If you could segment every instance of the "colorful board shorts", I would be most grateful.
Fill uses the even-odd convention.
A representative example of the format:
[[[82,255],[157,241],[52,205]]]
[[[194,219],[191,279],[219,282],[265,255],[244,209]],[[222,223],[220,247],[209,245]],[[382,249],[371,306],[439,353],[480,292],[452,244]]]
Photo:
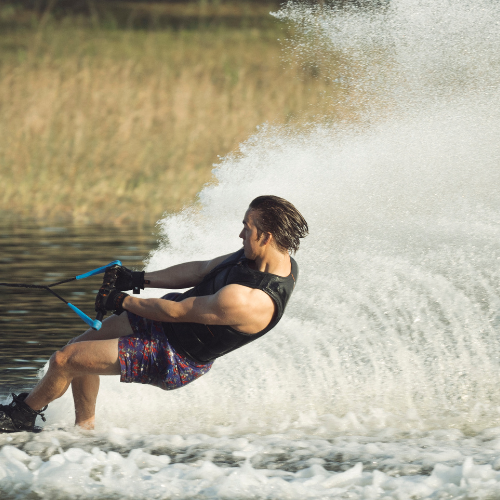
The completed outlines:
[[[213,363],[203,364],[198,364],[187,358],[180,356],[169,343],[163,329],[161,322],[147,319],[127,311],[128,318],[134,333],[128,336],[119,337],[119,358],[121,369],[120,382],[150,384],[168,390],[176,389],[192,382],[209,371]],[[171,293],[161,298],[172,300],[179,294]]]

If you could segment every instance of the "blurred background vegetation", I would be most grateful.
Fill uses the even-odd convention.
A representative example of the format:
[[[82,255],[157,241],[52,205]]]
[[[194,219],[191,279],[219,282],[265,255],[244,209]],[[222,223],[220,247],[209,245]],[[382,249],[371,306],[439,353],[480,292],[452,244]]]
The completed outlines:
[[[323,111],[328,106],[329,119],[350,120],[349,111],[343,104],[343,90],[317,65],[308,65],[295,58],[286,41],[293,36],[292,28],[268,14],[279,9],[279,3],[266,1],[216,1],[136,2],[76,0],[23,0],[0,4],[0,212],[38,219],[111,224],[149,224],[193,201],[204,183],[213,182],[211,170],[219,157],[237,151],[238,145],[249,137],[260,124],[303,126],[309,122],[322,119]]]

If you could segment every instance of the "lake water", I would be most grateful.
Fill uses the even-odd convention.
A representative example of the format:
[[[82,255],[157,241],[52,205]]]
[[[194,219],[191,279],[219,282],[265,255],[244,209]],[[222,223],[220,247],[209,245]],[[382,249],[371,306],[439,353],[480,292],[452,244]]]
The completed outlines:
[[[157,245],[154,228],[124,229],[109,227],[51,225],[46,226],[23,220],[10,219],[0,222],[0,282],[27,283],[45,285],[78,275],[118,259],[127,267],[142,269],[145,256]],[[61,301],[46,291],[0,287],[0,394],[5,395],[10,391],[25,389],[32,386],[37,379],[37,374],[54,351],[63,346],[72,338],[87,329],[86,324]],[[57,293],[93,318],[95,317],[93,301],[102,279],[101,275],[54,287]]]

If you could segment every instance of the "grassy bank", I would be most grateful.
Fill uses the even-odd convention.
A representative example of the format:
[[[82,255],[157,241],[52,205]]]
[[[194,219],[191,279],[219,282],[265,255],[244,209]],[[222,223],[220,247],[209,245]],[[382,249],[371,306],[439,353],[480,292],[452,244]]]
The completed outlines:
[[[277,22],[260,27],[238,28],[218,26],[201,29],[163,29],[149,30],[109,28],[87,19],[65,18],[58,20],[46,18],[42,24],[25,21],[21,28],[2,30],[0,38],[0,209],[38,218],[65,218],[78,222],[122,223],[132,221],[154,222],[166,211],[173,211],[192,201],[203,184],[210,181],[212,164],[251,135],[259,124],[301,123],[312,119],[326,104],[325,92],[332,96],[334,85],[315,71],[304,70],[302,65],[282,61],[282,48],[278,39],[286,28]],[[336,110],[341,118],[343,112],[341,106]]]

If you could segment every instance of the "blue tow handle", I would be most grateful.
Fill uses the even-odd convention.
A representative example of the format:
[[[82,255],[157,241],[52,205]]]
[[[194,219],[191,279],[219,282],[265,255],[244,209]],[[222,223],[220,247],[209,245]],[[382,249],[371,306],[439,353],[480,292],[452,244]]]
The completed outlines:
[[[67,305],[86,323],[95,330],[99,330],[102,326],[102,322],[98,320],[92,320],[89,316],[84,313],[78,308],[72,304],[68,302]]]
[[[98,268],[83,274],[76,276],[76,280],[80,280],[103,272],[109,267],[115,265],[119,265],[121,266],[122,264],[120,260],[116,260],[111,262],[105,266]]]
[[[54,283],[47,285],[41,285],[21,283],[0,283],[0,286],[7,286],[19,288],[42,289],[50,292],[57,298],[65,303],[87,324],[95,330],[99,330],[102,325],[102,321],[105,311],[97,311],[97,315],[95,320],[92,319],[75,306],[67,301],[53,290],[52,287],[77,280],[83,279],[106,271],[106,269],[112,266],[117,265],[121,266],[122,264],[120,260],[115,260],[106,265],[80,275]]]
[[[98,312],[95,320],[93,320],[74,305],[67,303],[70,308],[86,323],[95,330],[99,330],[102,326],[103,312]],[[86,273],[76,276],[76,280],[80,280],[88,277],[102,273],[109,267],[116,265],[122,266],[121,260],[115,260],[106,265],[90,271]]]

